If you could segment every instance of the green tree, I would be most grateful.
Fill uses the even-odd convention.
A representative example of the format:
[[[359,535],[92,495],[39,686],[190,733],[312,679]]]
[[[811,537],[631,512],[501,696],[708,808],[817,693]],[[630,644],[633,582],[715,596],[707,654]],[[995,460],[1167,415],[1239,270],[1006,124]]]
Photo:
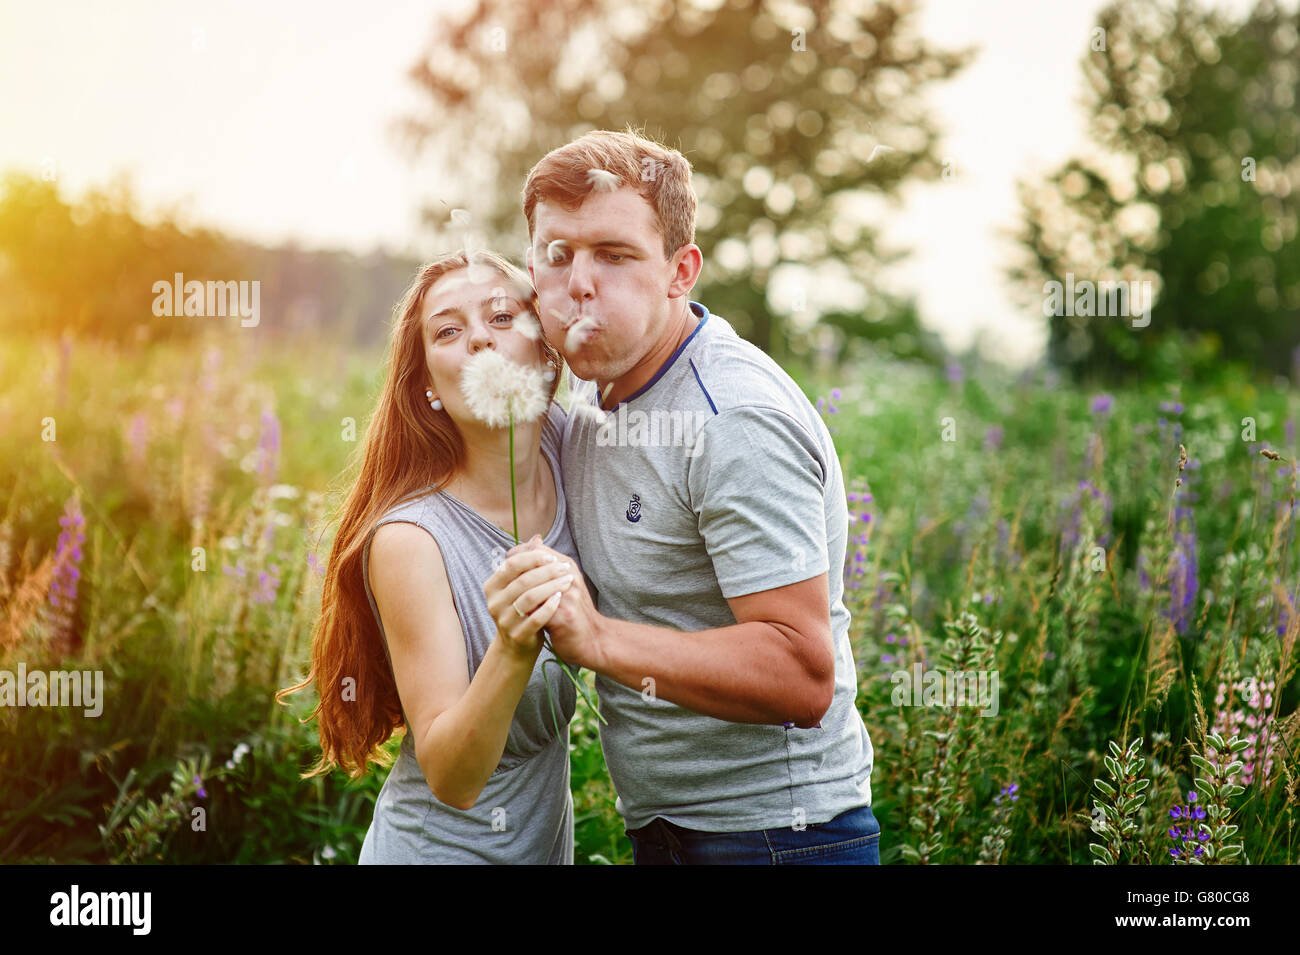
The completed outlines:
[[[1300,250],[1295,246],[1300,199],[1300,117],[1297,113],[1299,11],[1287,12],[1264,0],[1239,22],[1185,0],[1176,4],[1123,0],[1101,11],[1083,59],[1092,148],[1041,182],[1020,184],[1026,262],[1011,271],[1035,308],[1048,305],[1044,282],[1129,280],[1150,281],[1156,299],[1146,327],[1110,317],[1050,315],[1049,357],[1081,377],[1112,379],[1141,374],[1186,376],[1207,373],[1224,359],[1242,362],[1261,372],[1285,373],[1300,346]]]
[[[9,329],[48,335],[68,334],[142,343],[190,333],[194,324],[153,315],[154,281],[172,281],[176,272],[197,280],[225,278],[239,269],[238,258],[222,235],[208,230],[183,231],[169,214],[153,225],[141,221],[130,183],[123,179],[70,203],[64,200],[55,183],[13,172],[0,183],[0,284],[7,305],[0,320]]]
[[[480,0],[460,19],[440,24],[430,47],[410,71],[429,106],[400,125],[415,155],[433,158],[452,184],[425,208],[426,221],[451,245],[466,239],[448,224],[454,207],[469,210],[474,237],[518,256],[528,240],[519,193],[528,170],[545,152],[593,128],[635,128],[681,151],[692,162],[700,204],[696,236],[707,261],[697,295],[760,347],[779,355],[786,345],[785,324],[766,294],[775,271],[783,266],[839,266],[873,298],[872,277],[889,258],[868,216],[855,216],[855,201],[892,196],[908,177],[935,179],[943,168],[934,153],[937,133],[921,104],[921,91],[965,65],[970,52],[935,51],[912,33],[907,0],[867,4],[850,0],[816,0],[798,5],[746,0],[716,3],[568,0],[538,4]]]

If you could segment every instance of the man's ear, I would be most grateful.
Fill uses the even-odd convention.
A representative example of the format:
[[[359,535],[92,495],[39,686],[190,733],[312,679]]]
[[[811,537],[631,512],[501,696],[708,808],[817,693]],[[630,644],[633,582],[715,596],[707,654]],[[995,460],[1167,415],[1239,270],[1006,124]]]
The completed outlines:
[[[525,248],[524,260],[526,269],[529,275],[532,279],[534,271],[533,267],[532,248],[531,244]]]
[[[697,245],[691,243],[681,247],[674,255],[677,262],[672,280],[669,287],[671,298],[686,294],[693,288],[702,270],[702,252]],[[671,294],[676,289],[676,295]]]

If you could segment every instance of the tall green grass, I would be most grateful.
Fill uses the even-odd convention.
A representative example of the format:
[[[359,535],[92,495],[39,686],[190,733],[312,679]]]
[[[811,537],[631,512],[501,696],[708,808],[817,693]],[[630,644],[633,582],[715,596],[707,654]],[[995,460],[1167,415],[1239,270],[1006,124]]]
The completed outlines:
[[[1268,719],[1273,763],[1225,801],[1247,862],[1296,862],[1297,597],[1300,569],[1294,525],[1297,392],[1281,381],[1267,391],[1231,375],[1199,393],[1169,383],[1114,393],[1111,405],[1039,375],[952,374],[868,359],[832,378],[798,373],[811,399],[821,398],[854,499],[846,587],[863,712],[876,752],[872,782],[884,861],[1091,863],[1089,844],[1116,844],[1119,862],[1147,854],[1171,861],[1170,808],[1187,804],[1216,727],[1246,733],[1247,720]],[[103,669],[106,701],[99,719],[69,708],[0,708],[0,861],[353,863],[383,776],[299,778],[316,754],[309,693],[279,707],[272,694],[304,674],[329,536],[318,539],[341,494],[382,378],[382,357],[310,340],[272,349],[239,332],[141,351],[31,340],[7,342],[0,372],[0,669]],[[581,707],[571,729],[578,862],[631,862],[591,716]],[[896,706],[896,674],[913,666],[998,673],[998,715],[982,716],[971,706]],[[1151,780],[1122,840],[1107,831],[1104,789],[1112,740]],[[50,584],[69,564],[58,519],[75,499],[85,516],[76,605],[67,617],[50,607]],[[1276,687],[1253,703],[1251,678]]]

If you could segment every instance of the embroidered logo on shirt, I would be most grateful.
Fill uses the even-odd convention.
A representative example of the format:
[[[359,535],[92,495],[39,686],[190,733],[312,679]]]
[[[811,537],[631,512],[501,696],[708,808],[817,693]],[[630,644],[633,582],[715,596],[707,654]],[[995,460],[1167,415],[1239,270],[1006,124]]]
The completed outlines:
[[[629,522],[637,523],[641,518],[641,508],[640,499],[638,494],[633,494],[626,512],[626,517]]]

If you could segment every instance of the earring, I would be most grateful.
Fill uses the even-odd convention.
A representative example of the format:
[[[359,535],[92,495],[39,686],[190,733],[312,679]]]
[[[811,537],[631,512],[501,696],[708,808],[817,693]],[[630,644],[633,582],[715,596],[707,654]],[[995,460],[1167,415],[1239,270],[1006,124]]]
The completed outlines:
[[[426,389],[426,396],[432,409],[436,411],[441,410],[443,406],[441,400],[434,397],[431,389]]]

